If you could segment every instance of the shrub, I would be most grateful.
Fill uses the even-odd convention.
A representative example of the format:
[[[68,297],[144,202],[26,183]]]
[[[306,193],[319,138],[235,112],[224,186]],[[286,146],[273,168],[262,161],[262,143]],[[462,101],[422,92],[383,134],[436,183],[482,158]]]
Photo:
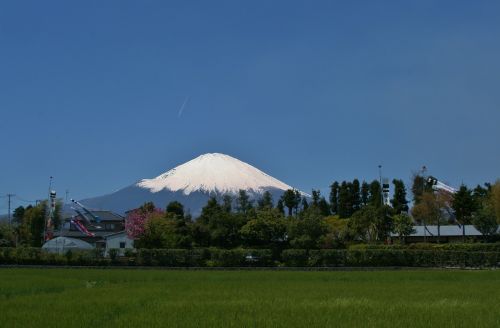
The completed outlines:
[[[215,267],[271,266],[282,265],[290,267],[330,267],[349,266],[358,267],[362,266],[371,267],[397,266],[420,267],[496,267],[500,266],[500,252],[496,250],[497,245],[492,244],[488,247],[494,251],[475,250],[473,246],[446,246],[422,245],[418,247],[396,247],[380,245],[376,247],[357,247],[346,250],[325,249],[321,250],[289,249],[285,250],[280,254],[273,254],[272,250],[264,249],[244,249],[240,248],[231,250],[214,248],[184,249],[140,249],[135,252],[131,252],[132,257],[120,261],[110,252],[111,260],[97,257],[95,251],[67,251],[65,255],[44,252],[39,248],[0,248],[0,264],[21,265],[65,265],[88,266],[126,265],[189,267],[217,266]],[[281,254],[281,258],[276,257]]]

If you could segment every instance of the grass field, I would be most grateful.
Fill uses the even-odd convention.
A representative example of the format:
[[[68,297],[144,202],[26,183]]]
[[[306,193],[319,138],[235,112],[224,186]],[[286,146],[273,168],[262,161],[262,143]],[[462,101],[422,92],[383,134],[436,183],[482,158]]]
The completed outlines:
[[[64,327],[68,326],[87,327],[201,327],[205,326],[218,327],[324,327],[329,326],[384,327],[500,327],[500,271],[429,271],[319,272],[265,271],[194,271],[67,269],[0,269],[0,327]]]

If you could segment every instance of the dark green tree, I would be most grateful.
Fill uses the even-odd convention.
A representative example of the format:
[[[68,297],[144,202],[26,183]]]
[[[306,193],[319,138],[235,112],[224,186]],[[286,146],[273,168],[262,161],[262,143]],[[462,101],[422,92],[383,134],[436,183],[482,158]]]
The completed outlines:
[[[364,181],[363,182],[361,186],[361,202],[362,206],[366,206],[368,204],[370,196],[370,187],[368,183]]]
[[[462,226],[463,238],[465,242],[465,225],[471,223],[472,215],[476,209],[476,205],[473,198],[471,190],[462,184],[457,192],[453,195],[452,204],[451,204],[456,216],[457,221],[461,223]]]
[[[18,227],[19,238],[21,244],[34,247],[41,247],[43,242],[43,231],[44,233],[47,205],[47,201],[43,201],[36,206],[28,206],[25,210],[23,217],[22,222]]]
[[[382,192],[380,182],[377,180],[373,180],[370,184],[369,188],[370,190],[369,204],[375,207],[375,208],[379,208],[382,207]]]
[[[21,224],[23,217],[24,217],[25,209],[23,206],[18,206],[13,212],[13,222],[17,224]]]
[[[202,209],[202,213],[194,225],[193,230],[193,235],[195,236],[195,240],[199,246],[206,246],[208,240],[208,246],[212,246],[224,248],[233,248],[241,245],[240,229],[247,222],[247,216],[243,213],[227,213],[214,197],[211,197],[206,206]]]
[[[302,197],[301,205],[302,207],[302,211],[306,211],[309,207],[309,204],[306,198],[307,197]]]
[[[415,174],[413,175],[412,184],[412,188],[411,188],[413,196],[413,200],[414,204],[418,204],[420,202],[420,198],[424,192],[432,192],[433,190],[432,188],[432,184],[423,176],[419,174]]]
[[[256,217],[248,221],[241,229],[241,234],[244,245],[248,247],[282,248],[286,241],[286,221],[283,215],[279,210],[266,207],[264,210],[258,210],[256,213]]]
[[[245,190],[239,190],[239,192],[237,200],[236,199],[237,205],[237,212],[242,213],[247,213],[252,207],[252,203],[249,196]]]
[[[284,215],[285,212],[284,207],[284,203],[282,198],[280,198],[277,203],[276,208],[278,211]]]
[[[333,215],[338,214],[338,199],[339,187],[339,183],[336,181],[334,181],[330,187],[330,199],[331,211]]]
[[[223,206],[224,211],[228,213],[232,212],[232,205],[233,199],[231,195],[229,194],[225,194],[223,197],[222,202],[223,200],[222,208]]]
[[[153,202],[147,202],[140,206],[138,210],[142,213],[151,213],[155,211],[155,206]]]
[[[353,213],[361,208],[361,198],[360,187],[360,183],[358,179],[353,179],[350,192],[351,196],[352,212]]]
[[[318,190],[314,190],[313,188],[312,193],[312,206],[318,206],[318,204],[320,200],[320,191]]]
[[[294,248],[315,249],[319,248],[324,237],[328,231],[328,227],[317,207],[311,206],[308,210],[304,212],[301,219],[293,219],[289,222],[288,229],[288,236],[290,240],[290,245]]]
[[[403,181],[399,179],[393,179],[394,190],[393,197],[391,200],[391,203],[395,213],[399,214],[400,213],[407,213],[409,208],[408,205],[408,201],[406,197],[406,189]]]
[[[318,203],[318,208],[321,214],[321,215],[325,217],[330,215],[331,214],[330,210],[330,206],[324,197],[321,197]]]
[[[351,208],[352,210],[351,201],[351,197],[348,185],[346,181],[343,181],[340,186],[339,188],[338,199],[338,214],[340,218],[346,218],[350,217],[352,213]]]
[[[299,213],[299,209],[301,204],[302,199],[302,195],[298,190],[294,190],[295,200],[295,214],[297,217]]]
[[[273,208],[273,200],[272,195],[269,191],[265,191],[261,199],[259,199],[258,204],[258,209],[261,210],[265,209],[269,209]]]
[[[472,219],[472,223],[476,229],[482,233],[486,238],[490,238],[497,233],[499,225],[496,219],[495,212],[491,203],[487,200],[486,200],[473,215]]]
[[[292,216],[293,214],[293,209],[295,209],[298,205],[296,194],[295,190],[291,189],[289,189],[284,192],[282,198],[284,206],[286,206],[288,210],[288,216]]]
[[[166,208],[166,213],[170,214],[170,213],[175,215],[181,218],[184,218],[184,207],[180,202],[176,201],[173,201],[169,203]]]

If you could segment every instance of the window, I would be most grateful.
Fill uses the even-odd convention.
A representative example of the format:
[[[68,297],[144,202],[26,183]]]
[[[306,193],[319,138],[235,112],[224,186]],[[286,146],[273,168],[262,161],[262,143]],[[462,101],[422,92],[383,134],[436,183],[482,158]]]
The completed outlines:
[[[105,226],[105,230],[108,231],[113,231],[115,229],[115,225],[111,223],[106,223]]]
[[[126,243],[124,242],[120,242],[120,246],[119,247],[123,249],[124,247],[125,249]]]

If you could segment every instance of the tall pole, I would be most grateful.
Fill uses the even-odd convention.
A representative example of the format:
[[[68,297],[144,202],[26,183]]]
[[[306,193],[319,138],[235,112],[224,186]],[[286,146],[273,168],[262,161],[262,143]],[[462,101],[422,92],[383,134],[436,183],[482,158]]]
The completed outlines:
[[[8,221],[9,225],[13,224],[11,222],[11,198],[15,196],[15,194],[7,194],[8,200]]]
[[[51,193],[53,176],[50,176],[49,179],[48,195],[47,202],[48,209],[44,226],[43,240],[42,243],[46,241],[47,233],[48,233],[47,228],[48,223],[51,218],[52,213],[51,208]]]
[[[383,195],[382,178],[382,166],[380,163],[378,166],[379,172],[379,176],[380,192],[381,204],[385,203],[384,202]]]
[[[425,177],[425,173],[427,169],[425,165],[423,165],[422,168],[422,180],[423,178],[422,187],[422,195],[424,194],[425,190],[425,181],[426,181]],[[424,231],[424,244],[426,241],[426,230],[427,230],[426,226],[425,215],[423,219]]]

